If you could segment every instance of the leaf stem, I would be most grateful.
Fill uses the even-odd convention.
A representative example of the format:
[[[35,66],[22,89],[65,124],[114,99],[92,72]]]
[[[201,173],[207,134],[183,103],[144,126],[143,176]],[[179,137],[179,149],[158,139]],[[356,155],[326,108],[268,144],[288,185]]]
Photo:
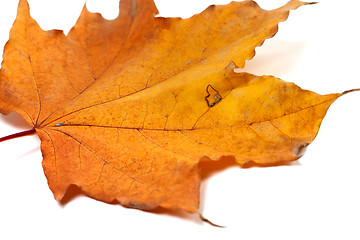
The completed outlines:
[[[7,136],[0,138],[0,142],[1,142],[12,139],[25,136],[31,135],[35,133],[36,132],[35,128],[30,129],[32,130],[28,130],[17,133]]]
[[[360,88],[356,89],[355,89],[344,91],[341,95],[341,96],[349,93],[352,92],[360,91]]]
[[[225,226],[221,226],[213,223],[204,217],[203,218],[202,214],[198,213],[200,218],[202,221],[207,223],[211,225],[212,226],[221,228],[225,228]]]

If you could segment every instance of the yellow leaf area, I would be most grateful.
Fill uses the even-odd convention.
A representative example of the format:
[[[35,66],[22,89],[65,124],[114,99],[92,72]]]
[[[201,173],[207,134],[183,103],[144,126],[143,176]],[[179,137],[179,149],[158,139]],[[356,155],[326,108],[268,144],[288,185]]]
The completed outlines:
[[[242,165],[248,162],[267,164],[296,160],[302,155],[301,150],[314,139],[328,108],[340,95],[334,94],[321,96],[271,76],[256,76],[246,73],[234,73],[235,68],[244,66],[246,60],[254,57],[254,49],[276,33],[278,23],[286,20],[290,10],[306,4],[296,0],[291,1],[281,8],[270,11],[263,10],[253,1],[235,2],[222,6],[212,6],[189,19],[155,17],[157,10],[152,0],[121,0],[119,17],[112,21],[105,20],[99,14],[91,13],[84,8],[79,20],[66,37],[60,30],[43,31],[30,16],[27,1],[20,0],[17,17],[5,48],[3,66],[0,75],[0,111],[5,114],[15,110],[34,127],[42,142],[43,166],[51,190],[57,200],[61,200],[70,185],[76,185],[89,196],[107,202],[117,201],[126,206],[143,209],[159,207],[197,212],[199,204],[200,163],[230,156]]]

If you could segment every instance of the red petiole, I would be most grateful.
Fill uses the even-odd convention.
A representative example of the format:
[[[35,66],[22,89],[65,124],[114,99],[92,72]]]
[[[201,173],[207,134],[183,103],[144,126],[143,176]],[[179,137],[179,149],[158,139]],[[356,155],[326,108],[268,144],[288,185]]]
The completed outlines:
[[[30,129],[32,130],[28,130],[14,134],[0,138],[0,142],[6,141],[7,140],[14,139],[16,138],[30,135],[35,134],[36,131],[35,128]]]

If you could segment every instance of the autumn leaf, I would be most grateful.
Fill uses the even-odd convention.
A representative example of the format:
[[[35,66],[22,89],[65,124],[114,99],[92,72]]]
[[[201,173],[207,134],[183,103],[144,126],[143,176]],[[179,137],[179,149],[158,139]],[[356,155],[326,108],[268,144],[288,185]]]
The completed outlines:
[[[4,59],[0,75],[0,110],[4,115],[16,110],[32,127],[40,137],[44,171],[56,200],[61,200],[70,185],[76,185],[93,198],[107,202],[117,201],[125,206],[142,209],[151,209],[159,207],[198,212],[200,178],[200,163],[228,156],[233,157],[240,166],[249,162],[268,164],[295,160],[302,156],[304,148],[314,140],[327,109],[342,94],[319,95],[271,76],[257,76],[243,72],[237,73],[234,69],[244,67],[245,61],[252,58],[255,53],[254,49],[277,32],[278,23],[286,20],[290,10],[307,4],[296,0],[291,1],[282,7],[271,11],[262,10],[254,1],[235,2],[222,6],[211,6],[203,12],[188,19],[154,17],[158,12],[152,0],[121,0],[120,5],[120,16],[113,21],[104,20],[99,14],[90,13],[85,7],[73,29],[66,36],[59,30],[43,31],[29,14],[29,6],[25,0],[20,0],[17,17],[4,50]]]

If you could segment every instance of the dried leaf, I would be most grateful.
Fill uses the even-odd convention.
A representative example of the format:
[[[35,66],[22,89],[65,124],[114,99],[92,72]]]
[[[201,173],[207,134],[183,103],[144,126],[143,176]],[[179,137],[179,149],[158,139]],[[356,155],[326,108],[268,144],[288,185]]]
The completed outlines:
[[[328,108],[341,94],[320,95],[300,88],[271,76],[256,76],[246,73],[235,73],[234,68],[244,66],[246,60],[251,59],[255,53],[254,49],[277,32],[278,23],[286,20],[291,9],[295,9],[306,3],[295,0],[276,10],[264,11],[254,1],[233,2],[225,6],[212,6],[189,19],[155,17],[157,10],[152,0],[121,0],[120,5],[120,16],[113,21],[104,20],[99,14],[90,13],[85,7],[77,23],[66,37],[60,30],[43,31],[29,14],[29,6],[25,0],[20,0],[17,17],[4,51],[4,60],[0,74],[0,111],[5,114],[15,110],[32,125],[42,141],[43,165],[49,186],[57,200],[61,200],[70,185],[75,184],[91,197],[107,202],[117,201],[126,206],[142,209],[151,209],[157,207],[184,209],[189,212],[197,212],[199,204],[200,163],[231,155],[241,165],[251,162],[266,164],[297,160],[302,155],[302,151],[315,137]]]

